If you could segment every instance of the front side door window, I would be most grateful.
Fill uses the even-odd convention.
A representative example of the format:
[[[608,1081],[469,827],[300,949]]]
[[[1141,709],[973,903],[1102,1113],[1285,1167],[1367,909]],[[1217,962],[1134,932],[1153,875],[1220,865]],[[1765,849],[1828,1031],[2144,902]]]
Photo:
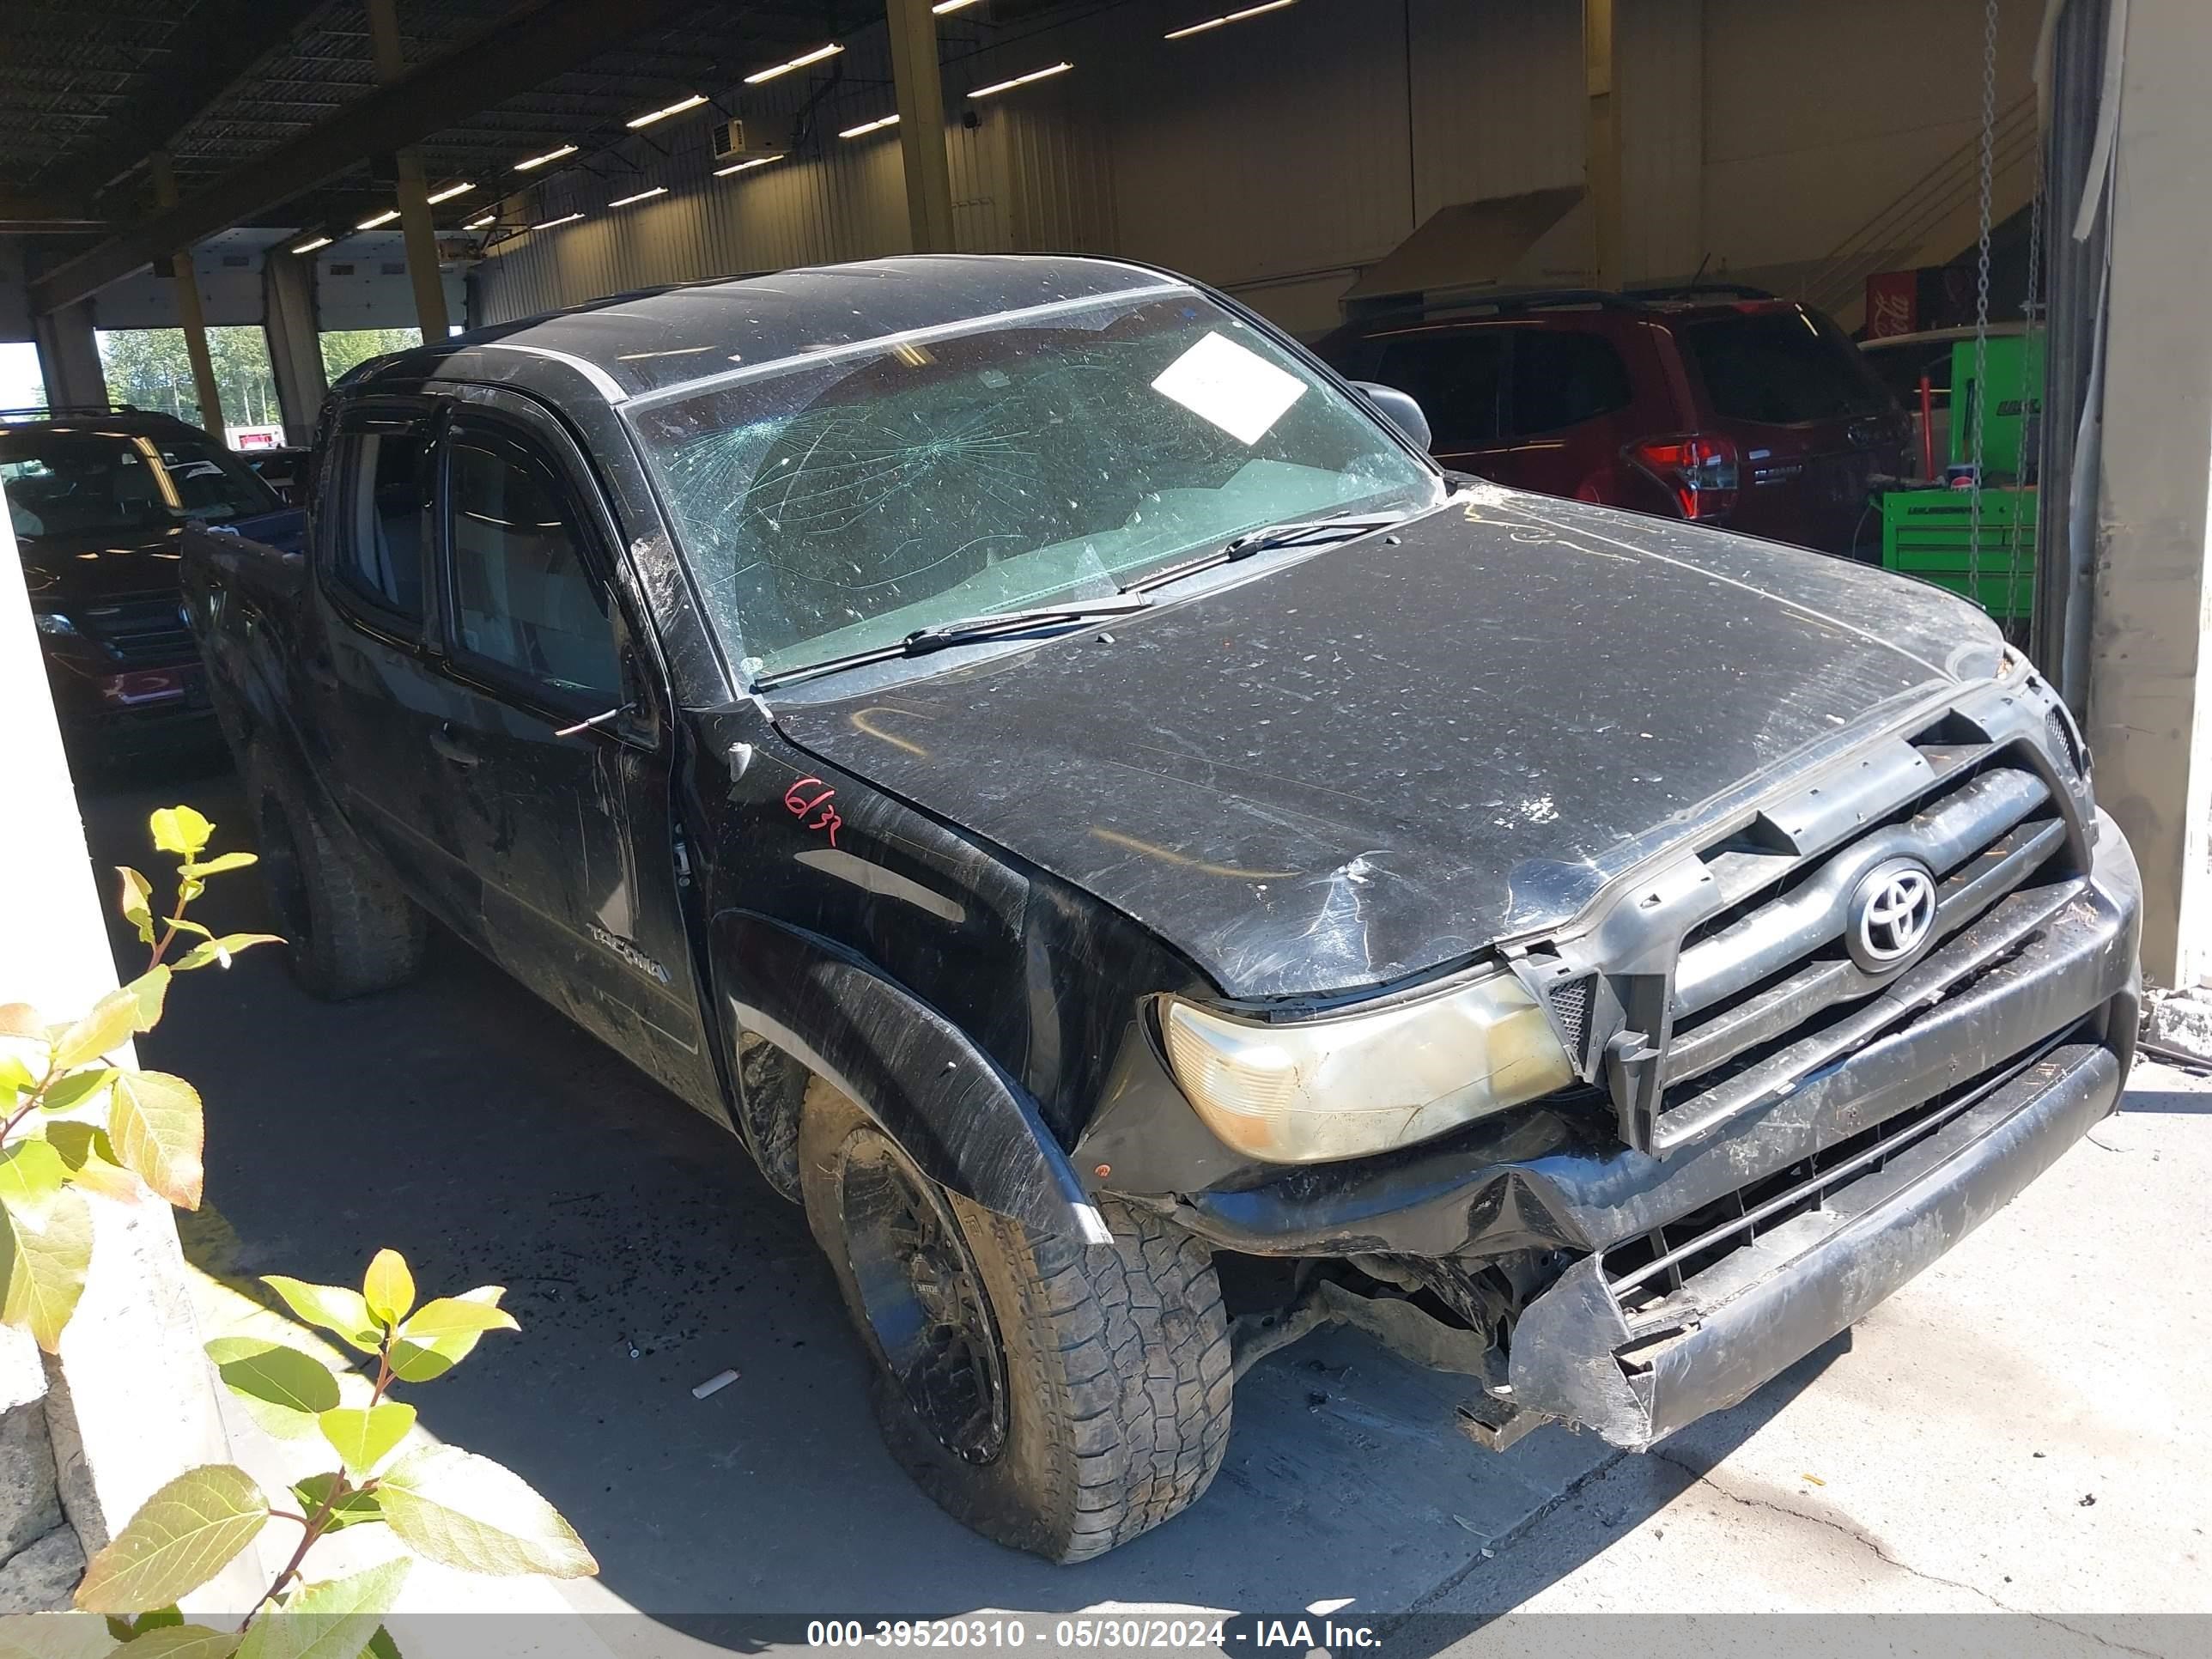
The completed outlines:
[[[505,436],[458,426],[449,441],[447,465],[447,517],[452,576],[452,643],[456,661],[485,672],[489,678],[549,706],[594,713],[619,701],[620,672],[606,590],[585,555],[586,532],[568,493],[547,465]]]

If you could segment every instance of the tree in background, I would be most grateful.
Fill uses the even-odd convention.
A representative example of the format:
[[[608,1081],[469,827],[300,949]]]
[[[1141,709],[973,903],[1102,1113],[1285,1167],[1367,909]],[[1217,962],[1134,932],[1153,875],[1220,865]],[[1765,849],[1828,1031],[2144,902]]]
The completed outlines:
[[[421,331],[415,328],[380,328],[325,331],[318,336],[326,380],[333,385],[346,373],[370,358],[412,348],[421,343]]]
[[[204,427],[181,329],[131,329],[99,331],[96,338],[110,399],[163,412]],[[278,424],[282,422],[265,337],[258,326],[238,325],[210,327],[205,331],[226,425],[233,427]]]

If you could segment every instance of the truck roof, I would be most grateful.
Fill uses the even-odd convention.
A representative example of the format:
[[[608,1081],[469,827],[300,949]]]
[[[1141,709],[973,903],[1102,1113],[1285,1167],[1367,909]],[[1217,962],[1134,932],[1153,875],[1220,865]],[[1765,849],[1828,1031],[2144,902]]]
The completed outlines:
[[[587,380],[612,403],[860,343],[906,338],[983,318],[1153,289],[1187,289],[1186,281],[1141,265],[1076,256],[933,255],[900,257],[683,284],[614,295],[371,361],[343,384],[365,389],[382,383],[474,378],[490,367],[474,353],[511,360],[498,365],[495,379],[529,380],[516,356],[563,365]]]

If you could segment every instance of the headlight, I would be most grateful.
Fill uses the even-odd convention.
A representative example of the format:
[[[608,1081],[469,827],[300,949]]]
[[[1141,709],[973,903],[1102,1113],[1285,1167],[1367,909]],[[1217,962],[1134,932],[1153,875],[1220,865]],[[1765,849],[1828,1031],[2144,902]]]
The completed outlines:
[[[1175,999],[1166,1002],[1163,1021],[1167,1051],[1176,1079],[1201,1119],[1222,1142],[1256,1159],[1277,1163],[1310,1163],[1371,1154],[1419,1142],[1475,1118],[1534,1099],[1573,1081],[1572,1066],[1533,998],[1510,974],[1497,973],[1437,994],[1383,1008],[1279,1024],[1235,1018]]]
[[[52,635],[64,636],[76,635],[79,631],[67,615],[60,611],[38,607],[34,603],[33,609],[34,623],[39,631]]]

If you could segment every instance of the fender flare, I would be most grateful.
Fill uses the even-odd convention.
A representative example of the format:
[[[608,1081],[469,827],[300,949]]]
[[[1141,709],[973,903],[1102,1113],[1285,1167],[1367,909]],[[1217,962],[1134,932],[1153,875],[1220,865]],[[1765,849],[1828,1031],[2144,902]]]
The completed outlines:
[[[732,910],[716,915],[709,927],[713,987],[731,1022],[728,1047],[735,1054],[740,1032],[753,1032],[781,1048],[848,1096],[929,1177],[951,1191],[1042,1234],[1072,1234],[1089,1243],[1109,1243],[1112,1235],[1025,1091],[949,1020],[840,944],[754,912]]]

